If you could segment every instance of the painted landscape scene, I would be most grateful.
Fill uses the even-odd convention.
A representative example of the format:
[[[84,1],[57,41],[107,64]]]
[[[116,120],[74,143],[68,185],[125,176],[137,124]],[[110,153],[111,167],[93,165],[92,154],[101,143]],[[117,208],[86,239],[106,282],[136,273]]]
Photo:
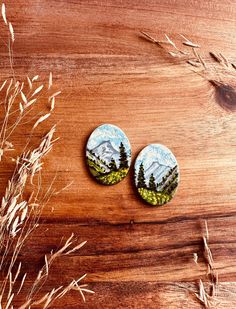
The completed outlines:
[[[87,163],[89,167],[91,174],[95,177],[97,181],[105,185],[112,185],[117,183],[121,181],[127,174],[129,170],[131,158],[131,148],[128,140],[124,132],[117,127],[109,124],[107,124],[100,126],[94,130],[89,139],[87,144],[86,155]]]
[[[148,203],[155,206],[165,204],[170,201],[173,197],[176,191],[179,181],[179,168],[176,160],[174,156],[170,150],[164,146],[159,144],[152,144],[143,149],[137,158],[135,165],[135,183],[139,193],[142,198]]]

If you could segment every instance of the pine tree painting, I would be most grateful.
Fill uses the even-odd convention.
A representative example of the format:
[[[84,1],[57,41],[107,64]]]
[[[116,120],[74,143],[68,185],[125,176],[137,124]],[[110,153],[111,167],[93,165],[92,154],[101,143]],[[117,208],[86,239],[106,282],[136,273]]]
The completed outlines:
[[[120,159],[119,157],[120,165],[119,167],[122,168],[128,168],[128,157],[124,146],[122,142],[121,141],[119,149],[120,153]]]
[[[137,183],[138,188],[146,188],[145,177],[144,172],[144,168],[142,163],[141,163],[139,168],[138,177],[137,175],[138,179],[138,185]]]
[[[113,171],[117,171],[117,166],[115,161],[114,158],[112,158],[110,163],[109,166],[110,170]]]
[[[157,186],[155,182],[155,178],[153,174],[152,173],[149,179],[149,189],[155,191],[157,190]]]

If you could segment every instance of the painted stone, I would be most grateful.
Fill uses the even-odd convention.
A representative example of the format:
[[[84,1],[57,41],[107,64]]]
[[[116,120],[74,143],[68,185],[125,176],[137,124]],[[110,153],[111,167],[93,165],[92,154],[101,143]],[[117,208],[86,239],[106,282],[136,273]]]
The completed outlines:
[[[87,143],[86,152],[86,158],[89,169],[91,173],[99,183],[106,185],[111,185],[119,183],[128,173],[130,167],[131,161],[131,147],[128,139],[125,134],[121,129],[114,125],[108,124],[103,124],[95,129],[90,136]]]
[[[173,197],[176,192],[179,181],[179,167],[175,157],[171,151],[166,147],[160,144],[150,144],[143,149],[139,154],[136,160],[134,168],[135,168],[135,184],[140,195],[146,202],[152,205],[156,206],[160,206],[165,204],[169,202]]]

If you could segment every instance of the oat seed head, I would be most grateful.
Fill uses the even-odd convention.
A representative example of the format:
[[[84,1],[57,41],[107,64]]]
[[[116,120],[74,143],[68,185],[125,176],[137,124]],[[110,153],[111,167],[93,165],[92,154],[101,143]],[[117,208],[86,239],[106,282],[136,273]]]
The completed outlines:
[[[6,12],[6,8],[5,3],[2,3],[2,8],[1,13],[2,11],[2,17],[4,21],[4,22],[7,26],[8,21],[7,23]]]
[[[10,21],[9,23],[9,30],[11,35],[11,39],[13,43],[15,40],[14,30],[12,25]]]

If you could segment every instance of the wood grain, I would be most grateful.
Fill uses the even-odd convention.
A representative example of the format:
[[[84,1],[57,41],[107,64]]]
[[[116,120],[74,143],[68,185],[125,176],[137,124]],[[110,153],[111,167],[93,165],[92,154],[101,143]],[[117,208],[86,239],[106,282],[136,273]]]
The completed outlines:
[[[7,13],[15,29],[14,63],[16,74],[22,76],[39,74],[44,81],[51,70],[54,75],[54,85],[62,91],[53,119],[38,130],[38,137],[53,123],[58,123],[57,135],[61,138],[45,162],[44,183],[46,188],[57,172],[55,187],[59,190],[72,181],[70,188],[51,200],[50,204],[44,210],[41,227],[30,239],[22,256],[25,269],[32,278],[40,265],[44,254],[59,246],[62,236],[69,236],[72,231],[82,240],[88,240],[88,244],[77,254],[62,260],[56,264],[51,278],[44,288],[45,292],[56,284],[88,272],[88,281],[96,292],[95,296],[89,296],[87,304],[81,304],[77,295],[72,293],[56,304],[55,308],[201,308],[188,290],[196,290],[196,281],[205,277],[206,270],[202,253],[202,221],[207,218],[209,224],[210,244],[221,284],[219,299],[222,308],[236,308],[235,288],[236,274],[235,256],[236,252],[235,226],[236,222],[236,145],[235,141],[236,115],[224,111],[215,103],[213,87],[184,64],[172,60],[162,50],[140,38],[139,31],[144,30],[162,38],[166,32],[176,41],[180,32],[202,45],[202,55],[209,61],[208,51],[223,52],[232,62],[236,63],[236,39],[235,35],[236,5],[234,1],[173,1],[136,1],[20,0],[7,2]],[[100,123],[113,123],[122,128],[128,136],[132,146],[133,160],[142,148],[150,143],[159,142],[169,147],[174,153],[180,165],[181,181],[177,195],[168,205],[158,208],[145,206],[135,193],[132,170],[124,181],[113,187],[104,187],[94,182],[85,166],[84,148],[89,135]],[[4,192],[4,186],[12,171],[10,157],[0,169],[0,191]],[[9,71],[8,60],[5,47],[0,45],[1,78],[7,77]],[[28,132],[25,126],[15,135],[14,140],[18,147],[23,146]],[[193,252],[199,252],[199,268],[193,262]]]

